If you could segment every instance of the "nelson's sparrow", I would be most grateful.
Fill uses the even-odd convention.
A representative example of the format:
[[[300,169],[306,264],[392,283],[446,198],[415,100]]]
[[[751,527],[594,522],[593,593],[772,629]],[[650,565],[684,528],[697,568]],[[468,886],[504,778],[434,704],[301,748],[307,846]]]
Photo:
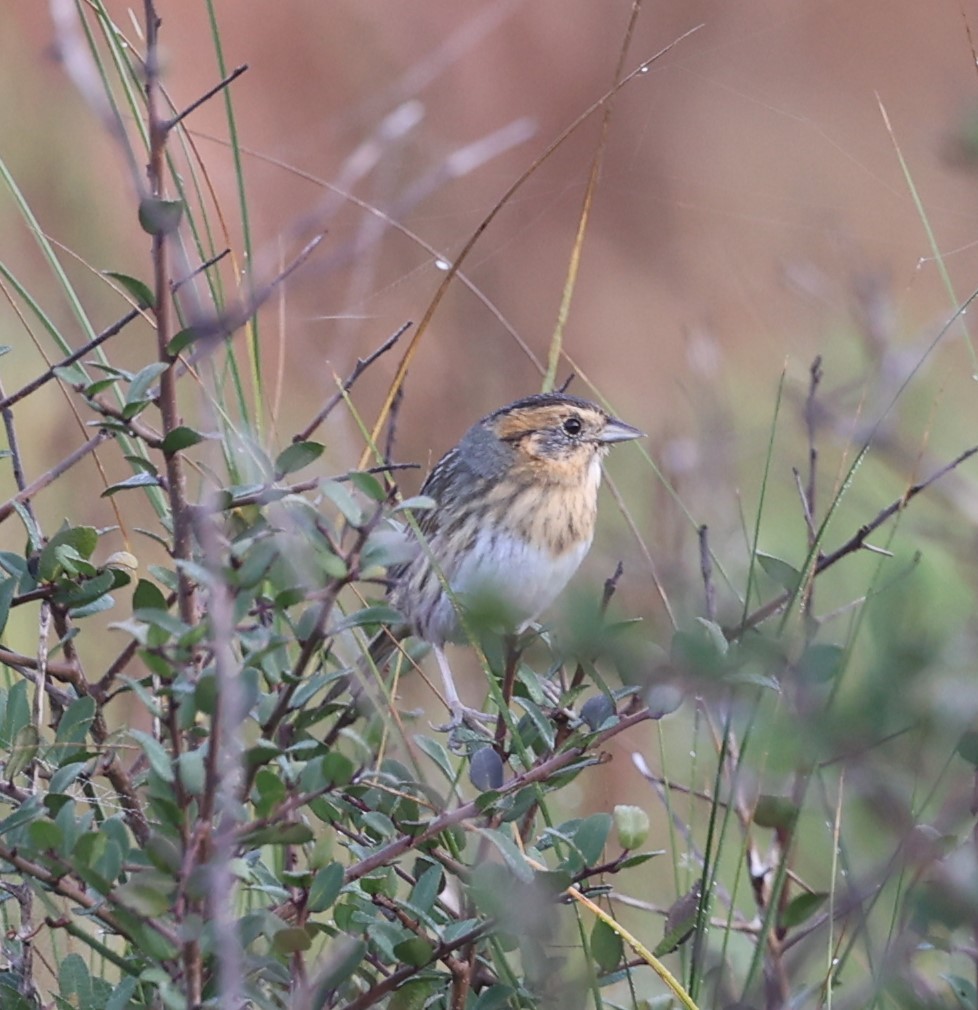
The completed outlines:
[[[413,556],[391,571],[390,602],[406,621],[399,633],[382,633],[371,645],[371,656],[379,665],[392,653],[396,640],[412,634],[431,644],[436,655],[453,726],[482,716],[461,704],[443,648],[446,643],[466,640],[461,611],[488,597],[504,612],[507,630],[521,631],[552,603],[575,572],[592,544],[602,460],[611,444],[640,437],[642,433],[592,403],[576,397],[555,393],[532,395],[501,408],[478,421],[434,467],[420,492],[434,500],[434,507],[419,514]]]

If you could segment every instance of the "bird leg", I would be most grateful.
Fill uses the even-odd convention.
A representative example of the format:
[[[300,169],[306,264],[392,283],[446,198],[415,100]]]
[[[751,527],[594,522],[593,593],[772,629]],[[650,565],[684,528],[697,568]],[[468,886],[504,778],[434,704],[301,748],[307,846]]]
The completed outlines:
[[[465,706],[459,697],[452,673],[443,649],[439,646],[432,645],[438,663],[443,685],[444,700],[451,714],[451,720],[447,725],[433,727],[439,731],[450,731],[463,724],[475,729],[479,728],[481,724],[491,721],[494,717],[489,714]]]

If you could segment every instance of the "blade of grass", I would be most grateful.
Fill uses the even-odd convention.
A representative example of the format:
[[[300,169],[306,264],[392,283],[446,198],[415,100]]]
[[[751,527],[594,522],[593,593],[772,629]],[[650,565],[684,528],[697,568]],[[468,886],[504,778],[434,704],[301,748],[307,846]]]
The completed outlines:
[[[893,145],[903,176],[926,235],[939,274],[953,306],[958,304],[958,299],[939,244],[910,169],[895,134],[886,108],[879,93],[876,93],[877,102],[885,127]],[[970,355],[973,378],[978,378],[978,358],[965,320],[962,315],[959,319],[961,332]]]
[[[575,237],[572,247],[556,323],[549,348],[547,368],[543,378],[542,392],[550,392],[555,386],[564,333],[579,270],[584,240],[588,225],[609,135],[613,101],[609,99],[602,115],[600,133],[590,169]],[[630,16],[622,40],[612,82],[613,89],[623,74],[628,51],[641,9],[642,0],[633,0]]]
[[[525,170],[517,177],[475,229],[451,264],[430,302],[405,352],[380,411],[372,433],[374,442],[376,441],[422,339],[426,333],[432,319],[460,267],[483,234],[524,183],[597,111],[602,108],[619,90],[648,69],[651,65],[699,29],[699,24],[682,34],[649,59],[643,62],[568,125]],[[360,462],[361,468],[369,456],[369,449],[365,449]]]

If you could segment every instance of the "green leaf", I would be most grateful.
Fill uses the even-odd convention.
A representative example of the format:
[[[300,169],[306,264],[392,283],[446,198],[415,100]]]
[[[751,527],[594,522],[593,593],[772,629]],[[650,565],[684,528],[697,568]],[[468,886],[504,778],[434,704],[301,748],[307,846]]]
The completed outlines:
[[[162,915],[170,909],[171,898],[175,887],[175,882],[172,876],[154,869],[143,869],[130,875],[126,882],[113,889],[111,897],[123,904],[126,908],[145,916],[153,917]]]
[[[29,724],[21,727],[14,736],[10,753],[4,769],[5,778],[9,781],[29,767],[36,757],[39,745],[39,736],[37,728]]]
[[[401,942],[394,947],[394,955],[401,963],[420,968],[431,960],[434,950],[433,944],[421,937],[415,936]]]
[[[423,1010],[430,997],[434,995],[437,985],[436,981],[429,979],[415,979],[407,982],[399,987],[394,993],[387,1005],[388,1010]]]
[[[837,645],[827,644],[815,644],[809,646],[803,654],[797,665],[797,671],[800,678],[811,683],[824,683],[835,679],[841,670],[846,650]]]
[[[978,767],[978,731],[966,731],[959,740],[956,750],[957,754],[964,760],[970,764]]]
[[[701,889],[700,881],[696,881],[691,889],[679,898],[670,906],[665,919],[663,938],[655,949],[654,954],[658,957],[671,953],[688,940],[693,934],[700,905]]]
[[[592,731],[597,731],[608,720],[614,716],[615,712],[614,704],[611,698],[602,693],[591,697],[585,701],[580,710],[581,719],[585,722]]]
[[[2,634],[6,625],[12,600],[15,594],[17,583],[17,579],[11,577],[0,582],[0,634]]]
[[[963,1010],[972,1010],[978,1003],[978,995],[974,982],[956,974],[943,974],[939,976],[947,983],[959,1007]]]
[[[599,863],[612,826],[612,817],[606,813],[598,813],[587,818],[580,823],[573,835],[573,841],[583,857],[586,865],[591,866]]]
[[[104,1010],[129,1010],[132,998],[138,984],[138,979],[134,977],[125,977],[114,985],[112,992],[104,1006]]]
[[[23,556],[9,551],[0,551],[0,568],[16,579],[22,578],[27,569],[27,563]]]
[[[356,526],[363,521],[363,512],[356,500],[347,488],[343,485],[334,481],[322,481],[320,487],[322,494],[331,500],[338,510],[351,525]]]
[[[254,791],[257,795],[254,799],[256,813],[258,817],[264,819],[268,817],[274,808],[280,804],[286,798],[286,787],[279,773],[273,771],[267,768],[260,768],[257,772],[254,779]]]
[[[69,614],[73,619],[80,619],[112,609],[116,603],[113,596],[105,594],[92,601],[84,604],[70,607]]]
[[[500,1010],[509,1003],[515,992],[510,986],[499,984],[494,984],[483,990],[473,1005],[471,1010]]]
[[[272,941],[273,948],[277,953],[288,955],[308,950],[311,946],[311,938],[309,932],[304,927],[287,927],[276,932]]]
[[[199,335],[199,331],[193,327],[188,327],[178,332],[169,342],[167,346],[167,353],[174,357],[180,354],[183,350],[197,339]]]
[[[398,612],[392,608],[384,605],[372,605],[347,615],[341,620],[332,626],[331,630],[333,634],[348,630],[355,627],[360,627],[368,625],[387,625],[399,623],[403,620]]]
[[[164,454],[171,455],[204,441],[205,437],[199,432],[187,426],[177,426],[170,431],[163,440],[161,448]]]
[[[658,856],[664,855],[667,850],[657,850],[631,855],[621,861],[620,865],[622,869],[629,868],[641,865]]]
[[[60,767],[69,756],[73,756],[84,742],[95,716],[96,706],[95,700],[88,695],[76,700],[65,710],[58,724],[54,746],[49,751],[46,758]]]
[[[486,828],[479,832],[495,846],[503,857],[505,862],[516,878],[526,883],[530,883],[533,879],[533,871],[523,854],[512,840],[508,833]]]
[[[332,751],[323,758],[322,765],[322,772],[324,783],[332,787],[348,785],[352,780],[355,772],[355,767],[351,759],[338,751]]]
[[[143,367],[133,378],[126,393],[126,405],[141,403],[147,399],[149,391],[159,377],[169,369],[170,365],[165,362],[153,362]]]
[[[58,971],[60,994],[63,1000],[70,1006],[77,1007],[81,1010],[94,1010],[92,982],[85,960],[78,954],[72,953],[63,957],[59,962]]]
[[[155,306],[156,299],[151,289],[143,282],[131,276],[115,271],[103,271],[104,275],[119,282],[140,309],[149,309]]]
[[[714,676],[724,672],[724,663],[729,647],[721,628],[713,622],[698,617],[690,628],[677,631],[673,636],[670,651],[672,663],[682,669],[688,670],[696,674]]]
[[[160,610],[165,612],[167,608],[166,599],[163,593],[156,584],[140,578],[133,593],[132,604],[134,610],[146,608]]]
[[[28,837],[32,846],[41,851],[57,851],[63,842],[63,836],[60,828],[52,820],[38,820],[32,822],[28,828]]]
[[[313,1006],[327,1006],[327,996],[349,978],[361,963],[367,951],[367,945],[365,941],[345,935],[341,935],[334,938],[320,958],[319,963],[325,966],[322,974],[318,980],[315,996],[311,1002]]]
[[[42,550],[38,563],[38,578],[43,581],[52,581],[65,566],[76,560],[90,558],[98,543],[98,533],[95,528],[86,526],[72,527],[65,526],[54,535]]]
[[[165,782],[170,783],[175,782],[175,777],[170,756],[159,741],[146,732],[130,728],[129,733],[142,748],[153,771]]]
[[[439,865],[431,865],[420,876],[411,892],[408,902],[410,908],[422,915],[427,914],[432,908],[442,887],[444,879],[444,872]]]
[[[245,839],[248,847],[258,847],[262,845],[296,845],[305,844],[313,840],[314,836],[310,828],[304,824],[296,823],[274,825],[256,830],[248,834]]]
[[[548,751],[552,749],[555,743],[556,725],[544,715],[540,708],[528,698],[521,697],[517,699],[518,703],[525,711],[525,715]],[[529,742],[533,735],[523,733],[523,739]]]
[[[154,236],[166,235],[176,231],[180,224],[183,212],[183,202],[179,200],[167,200],[154,197],[145,197],[140,202],[138,210],[138,218],[140,225],[145,232]]]
[[[432,497],[425,495],[417,495],[403,500],[397,505],[393,511],[396,512],[407,510],[420,511],[427,511],[436,507],[437,503]]]
[[[454,783],[455,779],[455,774],[452,764],[452,760],[447,749],[439,742],[427,737],[415,735],[413,739],[416,744],[436,765],[449,782]]]
[[[178,764],[180,780],[189,795],[196,796],[202,795],[204,788],[205,780],[204,751],[202,747],[192,750],[186,750],[179,755]]]
[[[331,907],[340,893],[344,880],[344,870],[342,864],[333,862],[318,871],[315,875],[309,890],[307,905],[310,911],[321,912]]]
[[[758,551],[756,557],[761,567],[769,577],[789,593],[795,593],[800,584],[801,574],[799,570],[781,559]]]
[[[753,821],[760,827],[776,829],[790,829],[797,819],[798,807],[788,798],[766,794],[762,794],[758,798],[753,815]]]
[[[63,793],[86,769],[87,761],[81,760],[68,760],[62,759],[59,769],[51,776],[49,796]]]
[[[381,482],[372,474],[359,471],[354,471],[348,474],[351,483],[360,491],[375,501],[381,502],[385,500],[387,496],[387,492]]]
[[[469,777],[473,785],[481,791],[500,789],[503,783],[504,773],[502,761],[495,749],[491,746],[485,745],[477,749],[470,758]]]
[[[108,497],[113,495],[122,490],[133,488],[152,486],[159,486],[161,482],[159,477],[153,473],[142,472],[133,475],[130,477],[111,485],[101,492],[101,497]]]
[[[621,936],[608,924],[604,920],[598,919],[593,926],[590,937],[591,955],[602,973],[606,973],[615,969],[621,961],[623,950],[623,942]]]
[[[302,469],[316,461],[323,454],[324,448],[322,444],[310,441],[292,443],[277,456],[274,466],[274,470],[277,477],[282,477]]]
[[[0,744],[5,749],[10,749],[18,732],[30,723],[30,705],[27,695],[28,681],[19,679],[7,692],[0,691],[0,702],[2,702],[2,720],[0,720]]]
[[[10,845],[14,831],[45,815],[40,799],[31,796],[11,812],[7,817],[0,821],[0,838],[4,838]],[[12,777],[5,772],[5,777],[8,781]]]
[[[783,928],[788,929],[800,925],[812,916],[825,901],[829,895],[822,892],[804,893],[798,895],[790,901],[780,919],[780,924]]]
[[[98,600],[115,587],[116,574],[109,569],[91,578],[84,579],[79,583],[61,584],[54,596],[55,602],[73,609],[82,608]]]

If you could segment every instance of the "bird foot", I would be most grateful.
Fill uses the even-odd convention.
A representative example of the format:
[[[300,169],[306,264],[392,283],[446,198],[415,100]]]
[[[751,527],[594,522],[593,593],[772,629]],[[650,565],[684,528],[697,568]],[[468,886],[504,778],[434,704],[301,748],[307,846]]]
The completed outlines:
[[[438,732],[451,732],[464,725],[470,729],[478,731],[484,728],[484,726],[494,721],[496,717],[490,714],[464,705],[457,701],[449,706],[452,717],[447,724],[432,726]]]

